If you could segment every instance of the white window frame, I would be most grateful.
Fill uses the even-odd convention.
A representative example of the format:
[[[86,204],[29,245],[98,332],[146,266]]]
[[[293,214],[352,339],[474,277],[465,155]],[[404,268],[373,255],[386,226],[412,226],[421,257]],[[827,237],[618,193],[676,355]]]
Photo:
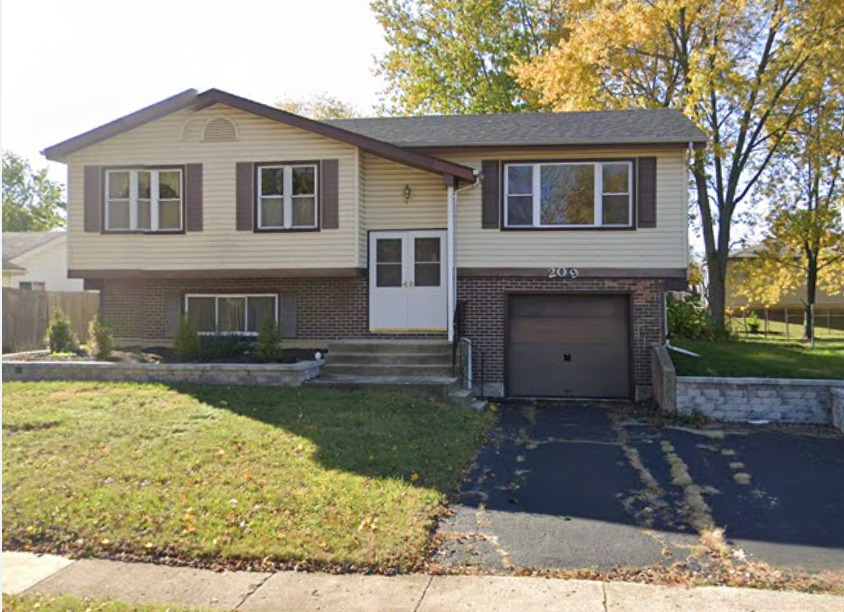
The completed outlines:
[[[221,294],[213,293],[193,293],[184,295],[184,313],[189,316],[189,299],[194,298],[214,298],[214,306],[215,331],[200,331],[198,335],[221,335],[244,336],[256,337],[259,333],[248,331],[249,323],[249,317],[248,298],[267,298],[272,297],[274,301],[274,306],[273,311],[276,324],[279,324],[279,294],[271,293],[260,294],[256,293]],[[221,299],[236,298],[242,298],[246,300],[244,311],[244,331],[231,331],[227,332],[223,331],[216,331],[219,327],[219,300]]]
[[[276,231],[285,230],[319,230],[319,181],[320,163],[292,163],[288,164],[268,163],[266,164],[256,164],[257,170],[255,178],[256,184],[256,217],[257,221],[256,228],[260,230]],[[283,220],[282,225],[264,225],[262,217],[262,199],[267,198],[278,198],[278,196],[263,196],[261,192],[262,182],[262,173],[264,169],[271,170],[282,170],[283,174],[282,213]],[[314,194],[305,196],[294,196],[292,192],[293,181],[292,177],[294,168],[314,168]],[[314,197],[314,217],[312,225],[293,225],[293,200],[297,197]]]
[[[139,167],[137,168],[112,168],[106,170],[104,198],[104,231],[109,232],[172,233],[182,233],[184,226],[184,214],[185,190],[183,169],[179,167],[165,167],[149,168]],[[179,186],[180,190],[179,203],[179,228],[159,228],[159,202],[164,201],[173,201],[172,197],[159,200],[159,176],[160,172],[177,172],[179,176]],[[110,212],[110,176],[116,173],[129,173],[129,228],[117,228],[111,227]],[[150,225],[148,229],[138,227],[139,212],[138,199],[138,176],[139,172],[150,172]],[[115,200],[124,200],[122,197]]]
[[[506,163],[503,168],[504,176],[504,209],[503,227],[510,229],[538,229],[549,228],[556,229],[579,228],[633,228],[634,224],[633,212],[634,196],[633,190],[634,180],[634,163],[629,160],[605,160],[603,161],[576,161],[532,162],[528,163],[518,162]],[[593,166],[594,190],[594,214],[595,224],[541,224],[541,167],[546,166],[578,166]],[[509,224],[509,196],[529,195],[527,194],[509,194],[509,171],[509,167],[532,167],[532,195],[533,199],[532,224],[528,225]],[[603,224],[603,196],[628,195],[628,222],[623,224]],[[603,167],[605,165],[618,165],[625,164],[628,168],[628,189],[627,193],[619,192],[603,192]]]

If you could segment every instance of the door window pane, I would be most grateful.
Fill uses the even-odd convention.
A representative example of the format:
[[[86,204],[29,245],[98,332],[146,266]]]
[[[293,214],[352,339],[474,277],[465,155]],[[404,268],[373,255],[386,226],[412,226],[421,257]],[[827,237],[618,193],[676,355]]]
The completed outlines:
[[[294,197],[292,200],[293,211],[292,212],[292,227],[315,227],[316,224],[315,215],[316,206],[314,197]]]
[[[613,195],[611,196],[603,196],[603,224],[614,225],[630,225],[629,210],[629,195]]]
[[[261,197],[261,210],[260,223],[261,227],[283,227],[283,199],[280,197]]]
[[[507,225],[517,226],[532,225],[533,221],[533,196],[509,196],[507,210]]]
[[[428,286],[440,286],[441,267],[440,260],[441,248],[440,238],[433,237],[431,238],[416,238],[414,245],[414,284],[421,287]]]
[[[433,237],[435,238],[415,238],[415,260],[417,263],[422,262],[440,262],[440,238]]]
[[[533,190],[532,186],[533,174],[533,170],[532,166],[508,166],[508,195],[531,194]]]
[[[376,286],[381,287],[400,287],[402,283],[402,268],[401,264],[382,264],[378,263],[376,270]]]
[[[245,305],[246,299],[242,297],[218,297],[218,305],[219,330],[222,332],[241,332],[245,331]]]
[[[214,332],[216,327],[215,320],[215,297],[189,297],[187,305],[188,317],[189,315],[196,324],[198,332]]]
[[[376,254],[376,259],[378,263],[402,263],[402,239],[398,238],[396,239],[377,239]]]
[[[315,195],[315,167],[308,167],[296,167],[292,168],[292,195]]]
[[[548,165],[541,167],[540,221],[542,225],[594,225],[594,165]]]
[[[275,298],[271,297],[247,297],[248,319],[248,325],[247,330],[251,332],[258,332],[266,319],[270,319],[274,321],[277,319],[276,315]]]

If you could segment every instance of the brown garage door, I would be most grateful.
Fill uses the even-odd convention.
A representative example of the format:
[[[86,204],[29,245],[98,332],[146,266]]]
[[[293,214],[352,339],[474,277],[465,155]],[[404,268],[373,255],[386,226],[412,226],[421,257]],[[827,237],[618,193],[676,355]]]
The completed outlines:
[[[507,359],[507,393],[512,396],[555,397],[628,398],[630,394],[629,298],[625,295],[515,295],[509,297],[509,321]]]

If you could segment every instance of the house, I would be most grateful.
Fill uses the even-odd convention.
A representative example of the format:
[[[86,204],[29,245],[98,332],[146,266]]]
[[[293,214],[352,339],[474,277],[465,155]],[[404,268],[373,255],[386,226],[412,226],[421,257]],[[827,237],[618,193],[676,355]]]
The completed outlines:
[[[48,232],[2,232],[3,273],[2,286],[28,290],[83,291],[83,280],[68,277],[67,254],[67,233],[63,231],[52,231]]]
[[[203,92],[187,91],[46,149],[46,158],[68,164],[69,275],[101,291],[103,316],[112,323],[120,342],[159,345],[172,339],[183,312],[194,318],[202,332],[254,334],[264,316],[276,317],[289,344],[320,346],[337,339],[471,340],[476,370],[482,368],[488,395],[630,397],[647,395],[650,383],[650,346],[664,339],[664,291],[685,286],[688,266],[687,208],[688,150],[705,142],[705,137],[681,112],[666,110],[387,118],[315,121],[215,89]]]
[[[755,311],[760,318],[766,317],[771,321],[787,322],[799,325],[803,324],[806,313],[806,301],[807,297],[805,284],[792,292],[782,295],[776,303],[768,304],[750,300],[739,291],[742,280],[748,269],[752,269],[753,263],[758,257],[764,245],[752,245],[731,254],[727,262],[726,289],[726,312],[738,317]],[[844,294],[830,294],[819,287],[816,293],[815,304],[815,318],[817,326],[840,329],[844,329]]]

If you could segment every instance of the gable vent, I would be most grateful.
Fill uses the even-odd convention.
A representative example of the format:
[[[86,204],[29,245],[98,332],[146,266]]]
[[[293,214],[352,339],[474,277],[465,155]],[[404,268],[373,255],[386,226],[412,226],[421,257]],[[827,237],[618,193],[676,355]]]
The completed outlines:
[[[237,134],[235,125],[230,119],[219,117],[210,120],[205,127],[203,134],[202,141],[211,143],[216,142],[232,142],[237,140]]]

